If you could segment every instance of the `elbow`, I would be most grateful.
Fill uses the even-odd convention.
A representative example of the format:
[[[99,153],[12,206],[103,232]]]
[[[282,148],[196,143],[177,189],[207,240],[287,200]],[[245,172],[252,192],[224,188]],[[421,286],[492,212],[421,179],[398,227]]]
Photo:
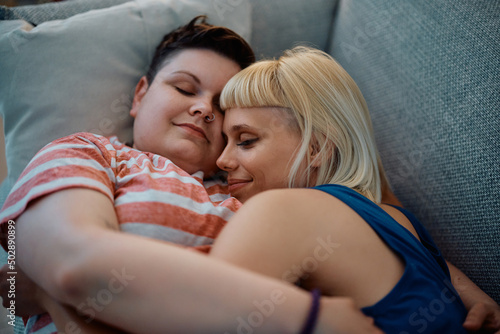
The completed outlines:
[[[52,281],[49,294],[61,303],[69,304],[74,306],[78,301],[85,300],[84,296],[88,295],[87,287],[83,281],[85,276],[82,276],[83,270],[75,265],[61,265],[53,274],[51,281]]]
[[[93,295],[93,291],[98,291],[98,282],[103,281],[98,277],[98,273],[95,267],[95,255],[88,251],[84,251],[79,255],[65,261],[61,261],[51,274],[50,281],[50,291],[46,291],[59,302],[71,305],[76,307],[89,296]]]
[[[53,297],[62,302],[77,307],[91,296],[101,296],[104,290],[113,293],[120,292],[128,283],[133,277],[126,272],[115,269],[120,261],[120,253],[113,252],[102,245],[110,245],[106,242],[106,238],[94,238],[93,247],[88,247],[77,254],[69,260],[59,266],[53,276],[54,288]]]

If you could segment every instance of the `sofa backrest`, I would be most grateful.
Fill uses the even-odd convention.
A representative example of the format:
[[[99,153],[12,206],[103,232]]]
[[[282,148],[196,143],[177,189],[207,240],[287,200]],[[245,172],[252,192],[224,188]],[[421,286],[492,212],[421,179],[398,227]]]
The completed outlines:
[[[500,42],[500,1],[487,1],[449,0],[443,1],[341,0],[336,13],[329,51],[353,77],[360,87],[367,101],[372,117],[377,141],[387,173],[397,197],[425,224],[448,260],[461,269],[488,294],[500,303]]]

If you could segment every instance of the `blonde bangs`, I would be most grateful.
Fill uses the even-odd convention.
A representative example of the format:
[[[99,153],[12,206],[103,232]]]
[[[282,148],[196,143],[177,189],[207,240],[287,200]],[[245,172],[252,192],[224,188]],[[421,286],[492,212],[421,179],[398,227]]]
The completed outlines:
[[[241,108],[264,107],[283,107],[287,109],[288,105],[277,77],[278,63],[275,61],[261,61],[252,65],[241,71],[228,81],[221,94],[220,101],[221,110],[225,110],[238,107]]]

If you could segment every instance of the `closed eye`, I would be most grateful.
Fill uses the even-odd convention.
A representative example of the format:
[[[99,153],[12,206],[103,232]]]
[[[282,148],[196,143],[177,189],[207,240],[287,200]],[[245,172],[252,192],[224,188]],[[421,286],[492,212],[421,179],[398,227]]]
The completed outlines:
[[[175,87],[176,90],[180,93],[186,96],[194,96],[195,94],[188,91],[182,89],[178,87]]]
[[[246,147],[250,146],[259,140],[257,139],[259,138],[253,138],[255,139],[251,139],[245,140],[241,142],[236,144],[238,146],[242,147]]]

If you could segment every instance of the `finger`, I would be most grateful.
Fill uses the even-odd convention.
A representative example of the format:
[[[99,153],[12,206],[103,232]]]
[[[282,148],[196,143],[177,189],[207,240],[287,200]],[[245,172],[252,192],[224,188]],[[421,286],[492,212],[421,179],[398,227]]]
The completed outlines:
[[[487,316],[487,311],[483,303],[478,303],[473,306],[468,313],[463,325],[464,328],[470,331],[474,331],[479,330],[482,326]]]

